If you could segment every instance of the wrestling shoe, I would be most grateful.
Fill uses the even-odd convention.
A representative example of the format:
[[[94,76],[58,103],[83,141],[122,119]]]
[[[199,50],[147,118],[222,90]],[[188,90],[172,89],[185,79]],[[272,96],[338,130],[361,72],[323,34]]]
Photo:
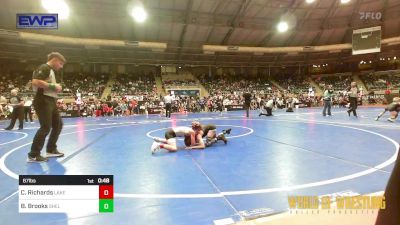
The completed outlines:
[[[151,147],[151,153],[153,154],[160,149],[160,143],[156,142],[153,142],[152,146]]]
[[[222,130],[223,135],[224,134],[228,134],[229,135],[232,129],[230,128],[226,130]]]
[[[219,136],[218,134],[217,140],[221,140],[224,141],[225,144],[227,144],[227,140],[224,134],[220,134]]]
[[[395,120],[391,118],[388,118],[387,121],[392,122],[392,123],[396,121]]]

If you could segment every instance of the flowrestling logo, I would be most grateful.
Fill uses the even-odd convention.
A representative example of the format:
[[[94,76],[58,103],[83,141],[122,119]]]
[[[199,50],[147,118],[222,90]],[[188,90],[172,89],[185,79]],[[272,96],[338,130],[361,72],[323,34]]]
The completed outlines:
[[[16,17],[16,28],[19,29],[58,29],[58,14],[17,14]]]
[[[360,19],[363,20],[381,20],[382,16],[382,13],[380,12],[360,12]]]

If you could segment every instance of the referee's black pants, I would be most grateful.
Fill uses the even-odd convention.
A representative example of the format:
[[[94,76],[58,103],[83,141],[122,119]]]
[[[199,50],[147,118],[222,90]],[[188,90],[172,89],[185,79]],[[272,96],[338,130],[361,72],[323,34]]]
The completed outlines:
[[[10,125],[6,128],[4,129],[10,129],[10,130],[14,128],[17,118],[19,121],[19,129],[23,129],[23,111],[24,110],[23,106],[14,106],[13,111],[11,115],[11,120]]]
[[[353,111],[353,115],[356,116],[357,116],[357,114],[356,110],[358,105],[357,102],[357,97],[349,97],[350,107],[348,111],[349,115],[351,111],[352,113]]]
[[[171,108],[171,103],[166,103],[166,117],[170,118],[171,116],[171,110],[172,106]]]
[[[35,97],[33,104],[34,108],[39,120],[40,127],[35,136],[32,143],[31,150],[28,156],[35,157],[41,154],[40,152],[44,145],[45,140],[46,136],[50,133],[47,145],[47,152],[51,152],[58,149],[56,143],[61,132],[63,124],[62,120],[56,106],[56,99],[48,96],[43,95],[38,93]]]
[[[24,112],[25,122],[28,122],[28,114],[29,116],[30,122],[33,122],[32,114],[32,110],[31,106],[24,106]]]

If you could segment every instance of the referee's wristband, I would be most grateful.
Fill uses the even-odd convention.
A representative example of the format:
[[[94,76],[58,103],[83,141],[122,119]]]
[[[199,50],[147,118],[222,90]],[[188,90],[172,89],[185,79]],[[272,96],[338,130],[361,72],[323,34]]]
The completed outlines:
[[[56,88],[55,84],[50,83],[49,85],[49,89],[55,91],[56,89]]]

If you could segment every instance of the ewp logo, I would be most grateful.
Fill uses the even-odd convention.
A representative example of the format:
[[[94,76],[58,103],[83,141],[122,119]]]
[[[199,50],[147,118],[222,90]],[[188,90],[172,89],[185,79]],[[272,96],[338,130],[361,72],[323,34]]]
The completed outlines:
[[[58,29],[58,14],[17,14],[16,17],[16,28],[19,29]]]

